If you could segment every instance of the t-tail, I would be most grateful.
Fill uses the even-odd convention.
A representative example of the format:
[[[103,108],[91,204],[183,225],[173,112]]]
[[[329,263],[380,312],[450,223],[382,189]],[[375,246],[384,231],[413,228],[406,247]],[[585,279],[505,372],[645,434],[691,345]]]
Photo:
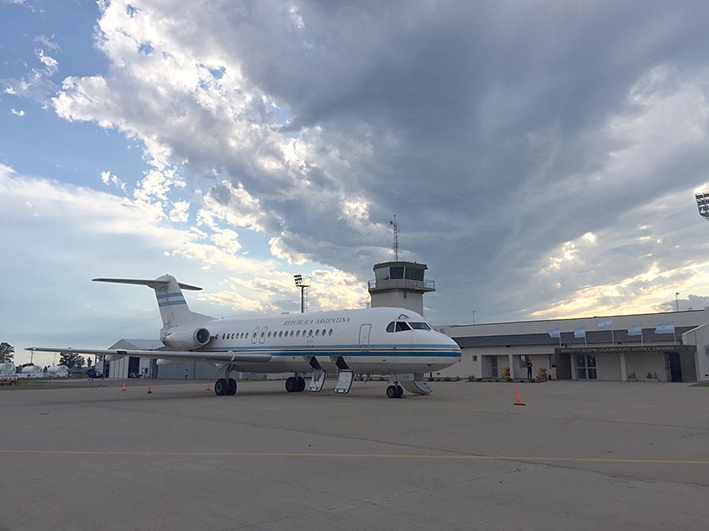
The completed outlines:
[[[145,285],[154,288],[163,323],[163,331],[184,325],[201,323],[215,318],[190,311],[181,290],[201,290],[202,288],[178,282],[173,276],[166,274],[154,280],[105,278],[95,278],[94,281],[128,284]]]

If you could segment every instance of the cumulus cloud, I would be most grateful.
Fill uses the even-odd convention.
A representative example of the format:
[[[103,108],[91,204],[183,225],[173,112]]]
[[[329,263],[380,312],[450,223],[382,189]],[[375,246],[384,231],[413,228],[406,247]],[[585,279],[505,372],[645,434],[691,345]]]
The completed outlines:
[[[101,181],[106,185],[113,185],[125,192],[127,187],[125,183],[120,179],[109,171],[105,171],[101,172]]]
[[[337,5],[269,0],[251,5],[133,1],[102,4],[96,43],[109,62],[108,74],[66,78],[52,103],[58,115],[68,120],[91,121],[143,142],[148,168],[133,197],[173,217],[176,193],[197,194],[196,229],[209,232],[214,247],[180,251],[213,264],[232,259],[240,244],[225,230],[264,233],[273,257],[294,264],[321,263],[366,281],[374,262],[391,258],[389,220],[398,215],[402,258],[427,262],[440,292],[426,296],[432,319],[453,321],[475,309],[482,320],[571,315],[600,308],[618,312],[660,303],[660,292],[681,281],[684,290],[699,286],[704,264],[698,259],[703,228],[693,209],[691,190],[707,181],[709,107],[705,88],[709,79],[704,21],[709,17],[709,6],[660,2],[580,4],[502,1],[489,5],[412,3],[403,12],[398,4]]]

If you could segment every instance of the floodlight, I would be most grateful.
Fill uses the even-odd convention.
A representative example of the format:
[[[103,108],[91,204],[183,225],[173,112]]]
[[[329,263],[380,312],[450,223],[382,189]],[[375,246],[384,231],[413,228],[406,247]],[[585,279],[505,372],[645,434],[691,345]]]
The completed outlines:
[[[301,313],[305,313],[305,308],[307,299],[306,296],[306,290],[311,284],[311,278],[308,276],[304,276],[297,273],[294,277],[295,284],[301,291]]]
[[[700,215],[709,221],[709,192],[705,192],[703,193],[695,194],[697,204]]]

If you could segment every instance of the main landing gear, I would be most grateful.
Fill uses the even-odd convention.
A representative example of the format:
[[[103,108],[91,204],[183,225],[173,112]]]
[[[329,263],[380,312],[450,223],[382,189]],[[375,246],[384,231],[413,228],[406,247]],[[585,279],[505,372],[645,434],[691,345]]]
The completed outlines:
[[[303,377],[298,376],[296,377],[290,377],[286,380],[285,385],[286,391],[290,393],[295,392],[301,392],[305,390],[306,383]]]
[[[237,381],[229,376],[233,368],[228,364],[224,369],[224,373],[225,377],[217,380],[214,386],[214,390],[216,395],[221,396],[231,395],[235,395],[237,390]]]
[[[235,395],[237,390],[237,383],[235,379],[231,378],[219,378],[216,382],[214,386],[214,390],[216,395],[220,396],[231,395]]]
[[[387,389],[387,394],[388,398],[403,398],[403,388],[399,385],[389,385]]]

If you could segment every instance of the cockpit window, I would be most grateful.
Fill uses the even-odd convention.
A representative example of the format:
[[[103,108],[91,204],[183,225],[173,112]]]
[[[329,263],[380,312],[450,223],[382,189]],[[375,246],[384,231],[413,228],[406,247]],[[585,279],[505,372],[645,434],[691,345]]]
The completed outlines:
[[[409,323],[402,321],[395,321],[397,322],[392,321],[386,326],[386,331],[390,333],[394,332],[407,331],[411,331],[411,326],[409,326]],[[413,324],[417,324],[427,326],[429,326],[424,323],[410,323]]]
[[[418,330],[431,330],[431,328],[427,323],[423,322],[410,322],[409,324],[413,329]]]

